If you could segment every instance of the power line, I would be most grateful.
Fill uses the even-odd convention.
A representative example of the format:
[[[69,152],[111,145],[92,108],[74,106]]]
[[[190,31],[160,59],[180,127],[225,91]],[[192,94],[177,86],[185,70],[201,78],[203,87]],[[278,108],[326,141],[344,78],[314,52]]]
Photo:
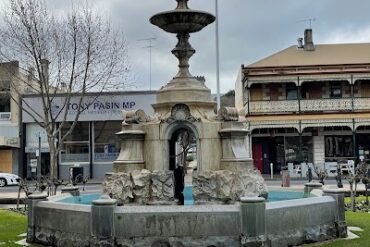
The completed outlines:
[[[152,49],[154,46],[152,45],[152,41],[156,40],[156,38],[152,37],[148,38],[147,38],[136,40],[139,41],[146,41],[150,44],[149,45],[142,48],[147,48],[149,49],[150,61],[149,60],[150,66],[149,66],[150,68],[150,91],[152,88],[152,64],[151,66],[152,62]]]

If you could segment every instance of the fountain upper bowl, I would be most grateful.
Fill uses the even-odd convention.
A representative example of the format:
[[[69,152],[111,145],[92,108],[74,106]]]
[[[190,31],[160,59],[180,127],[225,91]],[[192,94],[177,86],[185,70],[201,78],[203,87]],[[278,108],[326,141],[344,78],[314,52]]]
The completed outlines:
[[[174,33],[192,33],[197,32],[201,30],[208,25],[215,21],[215,16],[209,13],[200,11],[196,11],[188,9],[180,9],[182,10],[177,10],[162,12],[151,17],[150,20],[151,23],[159,27],[167,32]]]

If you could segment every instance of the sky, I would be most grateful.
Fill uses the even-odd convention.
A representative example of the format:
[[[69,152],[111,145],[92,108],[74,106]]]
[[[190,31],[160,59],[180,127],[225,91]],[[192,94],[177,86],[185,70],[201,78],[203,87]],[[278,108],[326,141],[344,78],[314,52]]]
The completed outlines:
[[[302,37],[305,28],[309,28],[309,22],[303,20],[311,18],[316,19],[312,24],[314,42],[317,44],[370,42],[370,20],[369,16],[370,0],[223,0],[218,0],[219,9],[220,67],[220,76],[221,92],[225,93],[233,88],[239,70],[242,64],[247,65],[297,43],[297,38]],[[177,72],[177,60],[170,51],[175,47],[177,39],[174,34],[166,33],[149,22],[150,17],[162,11],[173,10],[176,6],[176,0],[86,0],[93,3],[94,8],[102,14],[110,18],[115,28],[124,33],[128,48],[128,57],[131,68],[130,73],[132,82],[129,90],[144,90],[150,88],[150,55],[147,42],[140,39],[155,38],[152,43],[152,85],[151,89],[156,90],[170,81]],[[190,71],[195,76],[205,76],[207,85],[215,94],[216,90],[216,63],[215,24],[213,23],[200,32],[191,35],[190,42],[197,52],[190,60]],[[195,10],[200,10],[215,13],[215,0],[189,0],[189,7]],[[53,11],[60,12],[69,11],[73,0],[47,0]]]

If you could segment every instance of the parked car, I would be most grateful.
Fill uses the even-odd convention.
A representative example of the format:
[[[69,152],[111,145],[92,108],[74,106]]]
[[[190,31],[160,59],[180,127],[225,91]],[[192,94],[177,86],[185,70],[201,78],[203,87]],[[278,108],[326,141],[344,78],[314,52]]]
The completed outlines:
[[[2,187],[12,185],[18,185],[18,184],[20,180],[19,176],[18,176],[14,174],[6,173],[0,173],[0,187]]]

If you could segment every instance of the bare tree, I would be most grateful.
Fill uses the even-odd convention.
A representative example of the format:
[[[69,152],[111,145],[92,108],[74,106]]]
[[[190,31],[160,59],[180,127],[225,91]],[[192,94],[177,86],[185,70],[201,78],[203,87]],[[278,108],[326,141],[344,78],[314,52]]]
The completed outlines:
[[[10,95],[13,101],[22,106],[24,111],[40,126],[45,129],[50,153],[50,179],[57,179],[57,163],[58,155],[62,148],[63,141],[71,134],[77,123],[81,113],[86,107],[84,100],[87,92],[93,91],[98,92],[107,91],[121,87],[127,74],[127,52],[123,36],[112,28],[110,22],[99,16],[89,4],[73,6],[69,12],[57,15],[48,10],[45,1],[39,0],[9,0],[9,4],[4,13],[4,25],[0,27],[0,61],[11,61],[16,60],[21,62],[18,73],[11,71],[12,82]],[[42,103],[42,111],[37,111],[21,97],[25,90],[38,94]],[[70,104],[72,96],[79,106],[72,120],[67,118]],[[58,99],[59,109],[52,108]],[[62,139],[57,141],[60,134]],[[59,97],[61,93],[64,97]]]

